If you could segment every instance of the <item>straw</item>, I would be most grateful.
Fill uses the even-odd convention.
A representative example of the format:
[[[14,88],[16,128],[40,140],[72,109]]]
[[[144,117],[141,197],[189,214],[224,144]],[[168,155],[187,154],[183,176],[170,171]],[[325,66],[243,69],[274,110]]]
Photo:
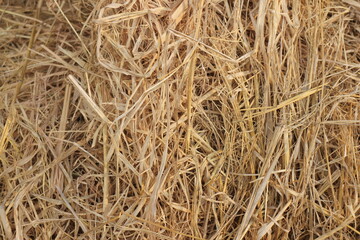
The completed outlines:
[[[244,0],[86,0],[48,0],[44,1],[2,0],[0,4],[0,239],[119,239],[125,240],[138,239],[159,240],[164,239],[251,240],[274,239],[307,240],[337,239],[348,240],[360,239],[360,4],[353,0],[332,1]]]

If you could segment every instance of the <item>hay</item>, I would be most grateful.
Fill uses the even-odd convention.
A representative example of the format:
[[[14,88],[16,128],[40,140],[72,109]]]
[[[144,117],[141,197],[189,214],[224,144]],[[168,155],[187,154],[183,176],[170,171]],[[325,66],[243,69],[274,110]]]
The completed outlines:
[[[247,0],[121,0],[117,1],[45,0],[1,0],[0,6],[0,239],[264,239],[360,239],[360,165],[360,4],[352,0],[257,1]]]

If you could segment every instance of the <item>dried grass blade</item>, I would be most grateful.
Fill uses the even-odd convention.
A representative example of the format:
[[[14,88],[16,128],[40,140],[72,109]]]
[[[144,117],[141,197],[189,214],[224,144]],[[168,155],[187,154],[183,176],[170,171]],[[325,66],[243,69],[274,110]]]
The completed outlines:
[[[102,120],[104,122],[107,124],[111,124],[111,122],[106,116],[103,112],[94,101],[90,97],[86,92],[80,85],[78,81],[73,75],[69,75],[68,77],[71,83],[73,84],[80,94],[86,101],[93,111],[98,114],[98,115]]]

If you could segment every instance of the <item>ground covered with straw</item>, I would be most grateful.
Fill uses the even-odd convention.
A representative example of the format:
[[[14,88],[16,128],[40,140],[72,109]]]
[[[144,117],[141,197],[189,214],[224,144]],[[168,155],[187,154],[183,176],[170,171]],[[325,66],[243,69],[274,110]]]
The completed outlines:
[[[355,0],[70,0],[0,0],[0,239],[150,239],[207,239],[211,240],[234,239],[353,240],[360,238],[360,3]]]

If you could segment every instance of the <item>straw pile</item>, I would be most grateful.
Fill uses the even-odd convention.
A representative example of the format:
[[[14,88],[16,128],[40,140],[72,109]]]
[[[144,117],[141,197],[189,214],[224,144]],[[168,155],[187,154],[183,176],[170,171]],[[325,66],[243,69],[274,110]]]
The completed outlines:
[[[360,3],[355,0],[298,0],[116,0],[1,0],[0,6],[0,239],[236,239],[360,239],[360,116]]]

